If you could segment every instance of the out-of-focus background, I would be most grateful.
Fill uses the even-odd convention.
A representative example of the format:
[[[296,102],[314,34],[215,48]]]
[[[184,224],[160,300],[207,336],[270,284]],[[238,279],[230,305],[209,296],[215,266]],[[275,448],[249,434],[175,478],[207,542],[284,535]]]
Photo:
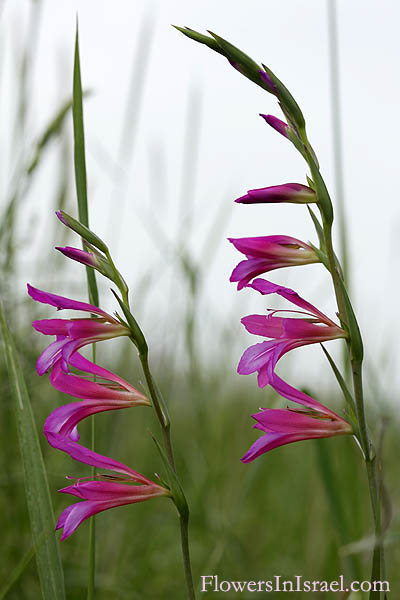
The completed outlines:
[[[278,450],[245,467],[238,460],[255,438],[250,417],[260,406],[282,406],[282,400],[257,388],[255,377],[236,375],[236,363],[251,340],[240,324],[241,316],[283,303],[245,290],[238,293],[228,279],[240,256],[225,239],[253,235],[287,234],[315,244],[315,235],[305,206],[240,206],[232,201],[249,189],[293,181],[305,183],[306,166],[290,144],[259,119],[258,112],[280,115],[275,99],[238,74],[222,57],[182,36],[170,24],[215,31],[270,68],[286,83],[304,111],[310,137],[335,202],[339,193],[335,176],[334,127],[340,122],[343,188],[350,263],[350,288],[366,343],[366,392],[376,430],[386,416],[385,471],[393,515],[388,544],[388,571],[394,586],[398,562],[396,510],[399,492],[396,476],[399,374],[397,363],[399,325],[395,299],[399,293],[397,240],[400,224],[397,187],[399,123],[396,117],[400,92],[398,33],[400,6],[393,0],[360,0],[329,2],[336,10],[339,87],[339,113],[333,101],[332,36],[335,26],[328,0],[232,1],[134,0],[115,3],[87,0],[67,2],[4,0],[0,3],[0,195],[1,295],[23,364],[39,430],[47,414],[64,399],[53,391],[47,379],[36,376],[33,364],[46,342],[29,328],[33,318],[52,315],[25,298],[26,282],[58,294],[86,299],[84,269],[54,252],[53,246],[78,243],[53,216],[58,207],[76,215],[70,110],[75,26],[78,14],[83,87],[87,92],[84,105],[90,217],[91,228],[106,240],[122,273],[130,285],[135,316],[148,336],[155,374],[171,405],[178,458],[192,509],[192,542],[195,575],[217,573],[228,579],[266,579],[274,574],[331,580],[342,572],[367,578],[371,519],[360,455],[350,439],[302,443]],[[97,518],[100,543],[98,562],[98,598],[181,598],[180,560],[173,513],[154,504],[112,510]],[[3,536],[3,581],[10,574],[31,544],[16,433],[6,373],[2,363],[2,435],[1,516]],[[98,417],[100,450],[151,476],[160,464],[145,429],[157,427],[137,409],[125,416],[109,414]],[[319,347],[299,349],[283,360],[279,372],[297,387],[305,387],[322,401],[340,407],[333,377]],[[329,276],[321,266],[273,271],[270,280],[290,286],[332,316],[335,309]],[[69,598],[81,598],[86,581],[86,524],[61,546]],[[134,352],[119,340],[99,348],[99,362],[137,383],[141,377]],[[54,492],[64,485],[64,474],[81,475],[78,465],[42,444],[57,514],[68,504]],[[36,598],[40,594],[33,559],[20,575],[6,598]],[[327,491],[327,476],[337,490],[344,529],[340,535]],[[108,283],[99,280],[102,307],[115,310]],[[340,358],[340,345],[332,350]]]

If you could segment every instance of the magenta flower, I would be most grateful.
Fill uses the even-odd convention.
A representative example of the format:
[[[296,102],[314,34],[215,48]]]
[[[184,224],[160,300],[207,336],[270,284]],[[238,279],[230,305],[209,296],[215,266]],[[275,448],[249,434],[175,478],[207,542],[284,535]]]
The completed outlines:
[[[54,306],[59,310],[64,309],[78,310],[98,315],[94,318],[70,319],[46,319],[35,321],[31,324],[36,330],[46,335],[56,335],[56,340],[47,347],[40,356],[37,362],[37,371],[41,376],[52,367],[60,358],[63,371],[68,371],[68,364],[74,352],[88,344],[112,338],[130,334],[130,330],[113,317],[101,309],[93,305],[59,296],[36,289],[28,284],[28,293],[34,300]]]
[[[60,492],[73,495],[84,500],[84,502],[76,503],[67,507],[61,514],[56,525],[56,529],[63,529],[61,541],[69,537],[85,519],[103,511],[116,507],[145,501],[156,497],[171,496],[169,490],[138,473],[129,469],[124,479],[99,477],[96,481],[83,481],[79,480],[71,486],[59,490]]]
[[[298,203],[300,204],[316,202],[316,196],[314,191],[307,186],[296,183],[289,183],[285,184],[250,190],[243,196],[236,199],[235,202],[245,204],[268,203]]]
[[[242,462],[247,463],[270,450],[290,443],[307,439],[323,438],[354,433],[351,425],[336,413],[303,392],[286,383],[274,373],[271,382],[272,387],[282,396],[307,408],[305,409],[263,409],[258,413],[252,415],[257,422],[255,428],[265,432],[263,436],[256,441],[242,458]]]
[[[233,271],[230,278],[230,282],[238,282],[238,288],[239,290],[248,284],[250,280],[259,275],[278,268],[310,264],[320,261],[311,246],[295,238],[281,235],[270,236],[243,238],[227,238],[235,247],[235,248],[246,255],[247,260],[240,262]]]
[[[142,401],[139,403],[149,404],[147,397],[136,389],[129,383],[114,373],[105,369],[85,358],[78,351],[69,358],[69,364],[77,369],[86,373],[96,376],[97,380],[95,381],[63,371],[61,367],[61,360],[56,362],[50,374],[50,380],[52,384],[57,390],[75,397],[85,399],[98,398],[125,401]]]
[[[68,373],[64,373],[61,367],[61,359],[54,364],[50,377],[51,382],[56,389],[84,400],[61,406],[51,413],[44,424],[44,433],[50,445],[69,454],[75,460],[94,466],[113,470],[125,474],[127,467],[118,462],[103,456],[78,444],[79,436],[77,430],[78,423],[89,416],[102,412],[143,405],[150,405],[148,398],[120,377],[86,359],[77,352],[70,358],[70,364],[76,368],[101,378],[102,382],[96,382]]]
[[[274,388],[275,367],[279,359],[289,351],[301,346],[346,337],[347,333],[311,304],[303,299],[294,291],[262,279],[257,279],[252,283],[247,285],[264,295],[276,293],[303,309],[306,318],[290,318],[273,316],[279,311],[275,310],[266,315],[250,315],[243,318],[242,322],[249,333],[273,339],[250,346],[244,353],[238,365],[238,374],[248,374],[258,371],[258,387],[263,387],[270,383]]]
[[[242,458],[242,462],[247,463],[270,450],[290,443],[307,439],[325,438],[339,435],[350,434],[354,431],[350,424],[339,416],[331,412],[327,414],[325,410],[304,410],[285,408],[287,409],[265,409],[251,416],[257,421],[255,428],[266,433],[256,441]],[[319,405],[324,409],[323,405]]]

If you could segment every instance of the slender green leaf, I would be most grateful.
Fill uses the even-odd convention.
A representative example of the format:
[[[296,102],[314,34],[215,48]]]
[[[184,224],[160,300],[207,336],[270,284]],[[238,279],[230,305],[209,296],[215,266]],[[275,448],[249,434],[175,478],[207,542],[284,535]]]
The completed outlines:
[[[345,381],[336,364],[330,354],[326,349],[322,343],[321,345],[322,349],[324,352],[328,360],[338,382],[347,403],[350,409],[353,420],[356,420],[356,409],[353,397]]]
[[[36,428],[24,377],[13,340],[9,331],[3,311],[0,305],[0,321],[7,363],[17,425],[20,449],[22,458],[27,503],[30,519],[39,577],[44,600],[65,600],[63,573],[58,544],[54,530],[55,519],[48,484],[47,477]]]
[[[317,217],[308,204],[307,207],[308,210],[314,225],[316,232],[317,233],[320,245],[320,250],[324,251],[325,253],[325,241],[323,229]]]
[[[168,475],[169,482],[172,495],[175,504],[181,517],[188,519],[189,510],[186,499],[180,483],[176,473],[170,464],[164,451],[158,441],[150,431],[150,434],[159,452]]]
[[[74,155],[75,177],[79,220],[84,226],[89,227],[87,193],[87,186],[84,130],[82,92],[79,51],[78,28],[77,25],[76,37],[74,67],[73,84],[73,100],[72,105],[74,137]],[[86,267],[89,296],[89,301],[98,307],[99,299],[97,285],[94,270]]]
[[[213,50],[218,53],[224,55],[224,53],[214,38],[200,33],[190,28],[186,27],[183,28],[178,26],[173,25],[173,27],[182,33],[186,36],[193,40],[206,45]]]

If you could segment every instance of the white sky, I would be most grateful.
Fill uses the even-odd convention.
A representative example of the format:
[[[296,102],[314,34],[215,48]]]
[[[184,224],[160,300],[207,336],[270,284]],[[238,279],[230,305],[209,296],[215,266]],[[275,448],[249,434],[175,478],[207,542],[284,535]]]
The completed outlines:
[[[83,86],[95,92],[85,105],[91,227],[117,251],[117,262],[130,283],[137,281],[151,268],[158,269],[143,319],[156,344],[170,300],[177,301],[168,279],[167,258],[158,236],[148,234],[149,210],[153,210],[170,240],[187,240],[192,256],[201,261],[204,243],[217,213],[222,215],[223,227],[209,274],[201,317],[214,325],[231,317],[231,328],[237,331],[237,354],[256,339],[242,334],[239,319],[247,311],[263,311],[266,301],[245,290],[240,298],[228,278],[240,256],[223,238],[253,235],[285,234],[316,242],[305,208],[294,206],[234,206],[231,201],[249,189],[293,181],[305,182],[305,165],[290,144],[258,118],[259,111],[280,115],[275,99],[235,72],[222,57],[180,35],[169,24],[187,25],[199,31],[211,29],[239,46],[257,61],[266,63],[288,86],[302,108],[308,124],[309,137],[319,157],[322,170],[334,197],[326,1],[320,0],[205,0],[53,1],[41,2],[38,50],[35,58],[29,119],[29,134],[37,135],[72,88],[72,67],[76,12],[79,18]],[[399,191],[395,184],[398,172],[400,127],[397,117],[400,93],[398,24],[400,19],[400,3],[396,0],[338,0],[345,189],[352,255],[353,296],[367,344],[367,358],[381,368],[383,388],[389,393],[398,388],[399,376],[396,366],[399,330],[395,300],[399,292],[397,239],[400,231]],[[4,1],[0,22],[2,99],[0,145],[4,159],[0,168],[2,203],[7,188],[11,166],[11,135],[10,118],[15,100],[15,79],[10,75],[15,53],[25,39],[31,3],[23,0]],[[118,155],[137,38],[145,22],[154,24],[142,105],[137,125],[133,159],[125,164]],[[32,256],[46,248],[42,236],[54,198],[53,172],[57,172],[59,157],[54,151],[37,177],[24,214],[27,223],[34,215],[36,226],[21,280],[33,278]],[[269,278],[294,288],[312,302],[333,315],[332,289],[322,267],[312,265],[301,269],[274,271]],[[193,190],[184,197],[191,219],[182,226],[179,219],[186,117],[189,98],[194,98],[193,138],[200,123],[197,173]],[[291,364],[295,374],[292,383],[306,385],[304,356],[314,360],[314,349],[299,350]],[[46,285],[46,273],[35,274],[35,285]],[[76,278],[82,277],[79,265],[70,270]],[[278,304],[269,299],[266,306]]]

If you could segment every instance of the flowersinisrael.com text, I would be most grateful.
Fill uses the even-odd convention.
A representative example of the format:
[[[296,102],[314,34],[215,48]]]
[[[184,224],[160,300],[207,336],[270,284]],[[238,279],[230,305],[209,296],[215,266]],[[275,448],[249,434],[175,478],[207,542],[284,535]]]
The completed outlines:
[[[234,592],[238,593],[245,592],[333,592],[368,592],[372,591],[383,592],[390,592],[389,581],[359,581],[345,582],[343,575],[340,575],[338,579],[330,581],[322,580],[307,580],[300,576],[296,576],[292,579],[288,580],[278,574],[267,580],[254,580],[244,581],[224,580],[220,579],[218,575],[202,575],[200,592]]]

